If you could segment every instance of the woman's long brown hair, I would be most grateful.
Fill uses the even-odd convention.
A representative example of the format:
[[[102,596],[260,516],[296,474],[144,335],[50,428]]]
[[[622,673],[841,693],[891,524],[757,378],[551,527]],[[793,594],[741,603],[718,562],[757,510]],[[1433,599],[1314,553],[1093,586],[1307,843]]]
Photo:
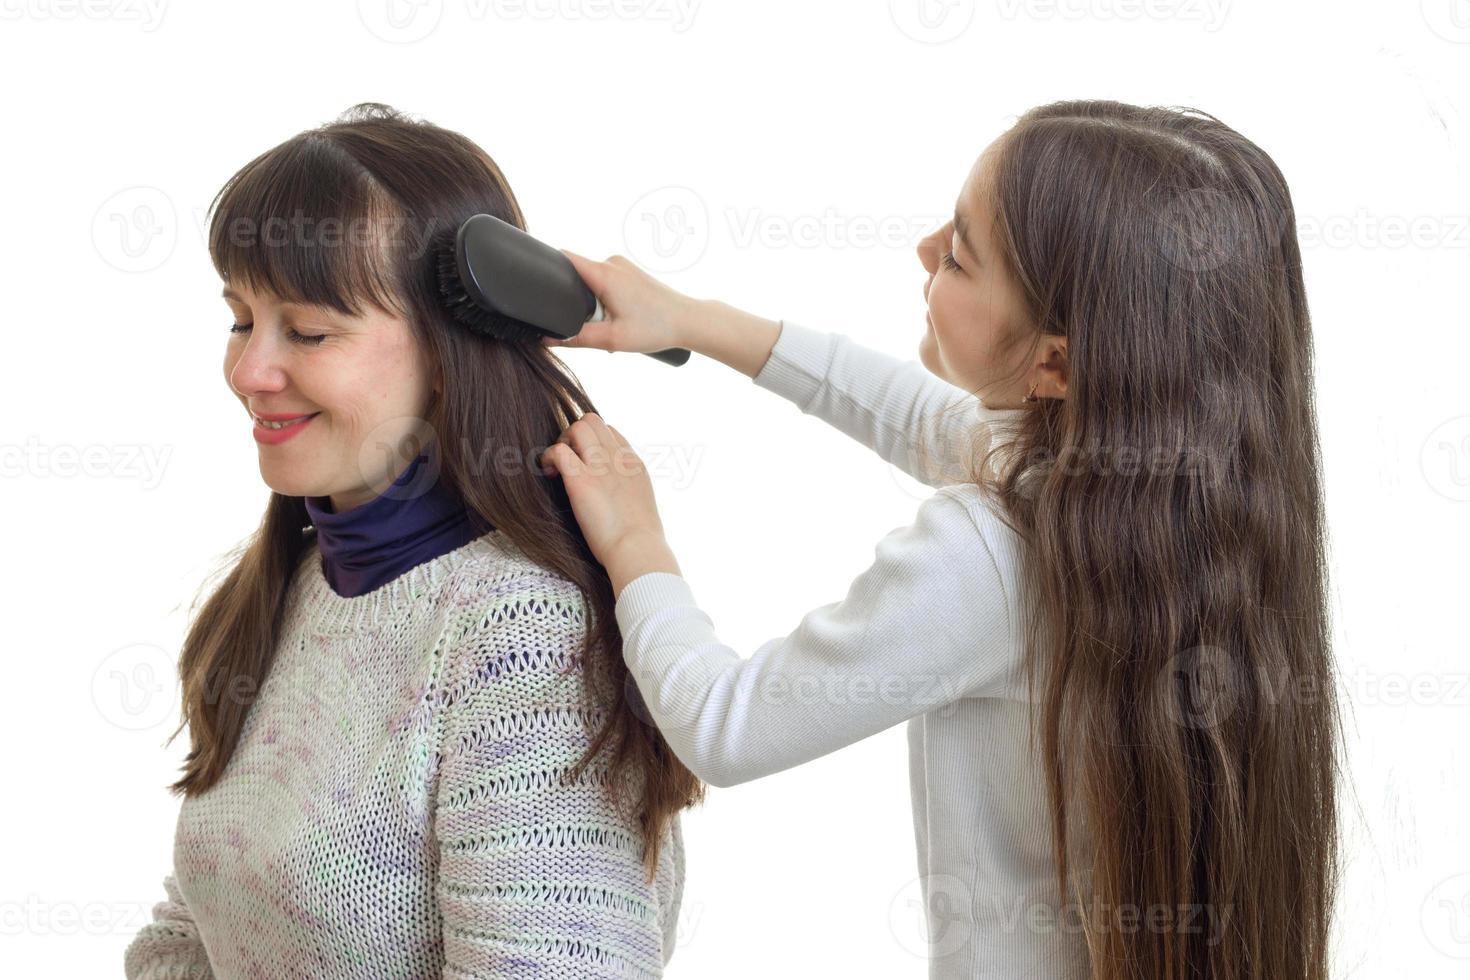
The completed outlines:
[[[439,306],[433,249],[471,215],[485,212],[525,229],[521,210],[497,165],[484,151],[460,134],[408,117],[376,102],[350,108],[334,123],[298,134],[250,161],[227,182],[213,202],[208,247],[221,278],[292,301],[358,315],[369,304],[406,318],[442,390],[426,413],[445,483],[461,496],[469,510],[509,539],[529,560],[574,582],[589,609],[589,626],[579,660],[590,694],[591,745],[567,777],[575,778],[602,753],[617,806],[631,807],[644,830],[644,870],[653,879],[663,832],[678,811],[703,800],[704,785],[680,762],[648,718],[623,660],[610,581],[585,542],[561,481],[540,471],[537,457],[575,418],[597,409],[556,354],[539,343],[489,340],[455,324]],[[304,499],[271,492],[259,529],[227,558],[227,573],[192,617],[180,658],[183,703],[180,730],[188,726],[192,745],[172,791],[192,796],[214,786],[230,760],[251,705],[271,666],[293,573],[312,540]]]
[[[1033,351],[1044,334],[1066,337],[1069,374],[1065,398],[1031,402],[1013,441],[989,448],[968,476],[996,496],[1005,519],[1026,544],[1027,670],[1052,814],[1058,888],[1082,917],[1094,980],[1321,980],[1326,977],[1329,928],[1338,879],[1337,785],[1341,737],[1330,648],[1325,535],[1310,326],[1292,202],[1282,173],[1263,150],[1206,112],[1069,100],[1027,111],[997,142],[989,206],[1003,260],[1022,287],[1035,320],[1011,344]]]

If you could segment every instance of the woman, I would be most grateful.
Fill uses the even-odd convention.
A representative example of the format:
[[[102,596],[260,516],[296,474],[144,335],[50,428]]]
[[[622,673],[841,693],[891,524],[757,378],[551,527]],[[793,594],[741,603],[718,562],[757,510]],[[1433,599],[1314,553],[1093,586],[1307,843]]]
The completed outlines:
[[[552,353],[534,344],[492,342],[455,325],[439,308],[429,239],[481,211],[525,227],[515,199],[493,160],[465,137],[367,103],[260,155],[231,178],[215,201],[209,246],[234,318],[224,356],[225,379],[253,422],[262,477],[272,490],[261,526],[191,623],[180,664],[191,749],[173,790],[183,793],[167,895],[125,953],[127,977],[355,977],[498,976],[659,977],[671,954],[684,874],[678,811],[701,799],[702,787],[630,705],[608,581],[580,534],[562,487],[532,462],[570,420],[594,405]]]
[[[616,256],[604,264],[571,257],[609,314],[564,345],[633,352],[684,346],[726,363],[936,488],[911,525],[889,533],[843,600],[820,607],[745,659],[720,642],[666,543],[649,480],[624,436],[591,412],[569,426],[542,463],[562,477],[586,538],[611,577],[627,661],[652,717],[681,760],[706,782],[725,787],[795,766],[907,720],[916,837],[931,934],[931,978],[1324,978],[1335,880],[1337,719],[1328,639],[1323,521],[1308,316],[1290,196],[1280,171],[1261,149],[1209,114],[1077,100],[1033,108],[982,153],[960,191],[954,218],[919,244],[929,316],[916,366],[859,346],[846,337],[682,297]],[[825,698],[827,684],[870,696]]]

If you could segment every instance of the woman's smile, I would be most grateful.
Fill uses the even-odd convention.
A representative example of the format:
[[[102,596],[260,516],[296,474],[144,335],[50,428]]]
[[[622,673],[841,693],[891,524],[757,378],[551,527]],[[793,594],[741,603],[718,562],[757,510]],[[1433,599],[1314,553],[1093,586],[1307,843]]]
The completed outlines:
[[[300,433],[320,412],[302,416],[252,416],[254,421],[253,435],[257,442],[268,445],[278,445]]]

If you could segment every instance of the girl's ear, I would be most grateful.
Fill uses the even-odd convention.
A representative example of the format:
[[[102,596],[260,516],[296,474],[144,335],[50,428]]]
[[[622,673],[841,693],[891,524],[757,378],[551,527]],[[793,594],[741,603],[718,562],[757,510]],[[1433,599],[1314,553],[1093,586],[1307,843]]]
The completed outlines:
[[[1039,396],[1060,398],[1065,396],[1069,375],[1069,367],[1066,349],[1066,337],[1049,337],[1043,359],[1037,366],[1040,383],[1037,390]]]

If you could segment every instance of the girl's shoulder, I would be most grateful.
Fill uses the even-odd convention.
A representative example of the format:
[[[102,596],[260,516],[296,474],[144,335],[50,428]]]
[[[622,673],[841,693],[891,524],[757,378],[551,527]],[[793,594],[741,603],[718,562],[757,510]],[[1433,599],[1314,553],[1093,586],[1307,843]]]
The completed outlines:
[[[971,529],[993,561],[1008,600],[1013,606],[1018,597],[1022,558],[1025,548],[1024,540],[1011,524],[999,502],[991,495],[974,483],[957,483],[938,488],[924,506],[943,500],[950,521],[960,523],[967,529]]]
[[[953,501],[961,508],[991,549],[1012,552],[1018,551],[1022,543],[1021,537],[1012,526],[1000,503],[988,492],[975,484],[962,482],[939,487],[928,500],[943,499]]]

